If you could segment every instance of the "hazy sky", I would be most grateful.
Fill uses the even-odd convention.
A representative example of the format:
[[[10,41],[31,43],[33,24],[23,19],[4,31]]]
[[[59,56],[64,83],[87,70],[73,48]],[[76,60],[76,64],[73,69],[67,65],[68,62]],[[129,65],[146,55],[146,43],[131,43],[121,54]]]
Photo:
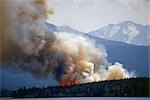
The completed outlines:
[[[49,18],[49,22],[59,26],[62,25],[67,25],[73,28],[77,29],[81,31],[87,32],[104,26],[111,23],[117,23],[125,20],[129,20],[133,21],[137,23],[144,24],[150,24],[150,21],[148,21],[148,17],[150,14],[148,11],[149,8],[150,10],[150,0],[49,0],[50,2],[49,6],[50,5],[54,11],[54,14]]]

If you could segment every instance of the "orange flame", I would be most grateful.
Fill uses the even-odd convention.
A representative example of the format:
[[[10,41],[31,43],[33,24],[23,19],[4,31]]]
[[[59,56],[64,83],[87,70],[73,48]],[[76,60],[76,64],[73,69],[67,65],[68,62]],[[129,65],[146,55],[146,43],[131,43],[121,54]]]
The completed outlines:
[[[64,82],[66,81],[61,81],[59,82],[59,86],[63,87],[67,86],[71,86],[76,85],[80,83],[79,80],[73,80],[75,81]]]

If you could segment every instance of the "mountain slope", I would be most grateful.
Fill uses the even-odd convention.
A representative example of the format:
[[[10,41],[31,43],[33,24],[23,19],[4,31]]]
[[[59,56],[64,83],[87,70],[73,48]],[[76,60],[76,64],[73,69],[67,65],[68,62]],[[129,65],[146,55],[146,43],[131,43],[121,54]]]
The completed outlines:
[[[130,44],[139,45],[150,45],[150,25],[145,25],[137,24],[131,21],[126,21],[116,24],[110,24],[104,27],[88,33],[89,34],[99,37],[110,40],[118,41]]]
[[[97,45],[101,44],[105,46],[107,54],[108,54],[108,58],[107,56],[109,62],[113,63],[118,62],[122,63],[125,68],[131,72],[131,71],[135,71],[136,75],[142,77],[147,76],[145,77],[149,77],[149,73],[148,71],[150,67],[148,60],[149,62],[149,55],[148,55],[150,47],[148,46],[137,46],[123,43],[109,40],[101,39],[103,38],[98,38],[94,36],[88,35],[88,39],[89,38],[95,41],[96,45]]]

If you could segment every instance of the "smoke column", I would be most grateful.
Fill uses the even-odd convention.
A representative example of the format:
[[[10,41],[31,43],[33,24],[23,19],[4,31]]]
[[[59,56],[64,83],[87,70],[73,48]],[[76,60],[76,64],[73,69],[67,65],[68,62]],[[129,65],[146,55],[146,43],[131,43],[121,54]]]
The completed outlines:
[[[0,49],[1,60],[0,64],[6,69],[6,64],[12,64],[12,69],[17,69],[31,73],[34,76],[38,78],[46,78],[50,74],[52,74],[53,78],[57,80],[60,84],[64,82],[75,82],[76,84],[81,83],[95,82],[103,80],[114,80],[127,78],[131,77],[130,73],[124,69],[122,64],[116,63],[111,66],[107,66],[107,54],[105,49],[101,47],[96,46],[92,41],[83,36],[70,33],[59,32],[53,33],[49,32],[47,28],[46,22],[47,18],[53,14],[53,10],[49,8],[47,0],[1,0],[0,6],[1,8],[0,23],[1,29],[0,38],[1,42]]]

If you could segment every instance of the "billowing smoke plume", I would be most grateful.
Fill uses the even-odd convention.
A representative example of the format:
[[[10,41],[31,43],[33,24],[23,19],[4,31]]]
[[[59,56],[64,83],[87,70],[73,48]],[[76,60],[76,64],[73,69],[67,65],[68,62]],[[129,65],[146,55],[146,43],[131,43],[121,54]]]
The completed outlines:
[[[107,67],[107,54],[104,48],[97,46],[90,40],[83,36],[70,33],[65,33],[59,32],[53,33],[49,32],[47,28],[46,21],[49,15],[52,15],[53,11],[48,6],[47,0],[2,0],[1,3],[2,11],[0,23],[1,29],[1,38],[0,36],[1,42],[0,52],[1,58],[1,64],[5,69],[5,64],[10,64],[18,66],[14,68],[20,69],[24,71],[30,72],[32,74],[37,77],[44,78],[48,77],[50,73],[58,82],[74,82],[81,83],[94,82],[104,80],[112,80],[128,78],[130,77],[130,74],[124,69],[122,64],[117,63],[114,65]]]

